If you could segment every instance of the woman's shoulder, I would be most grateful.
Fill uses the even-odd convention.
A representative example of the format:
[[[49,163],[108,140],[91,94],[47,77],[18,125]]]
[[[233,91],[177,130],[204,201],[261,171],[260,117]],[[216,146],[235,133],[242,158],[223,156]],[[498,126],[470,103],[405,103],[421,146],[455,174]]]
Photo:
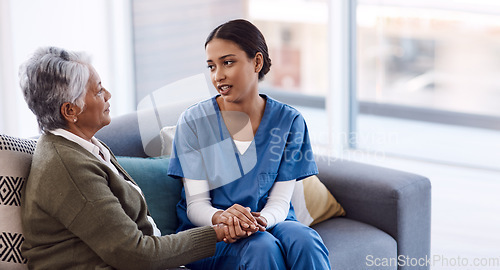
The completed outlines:
[[[91,154],[78,144],[60,136],[52,134],[50,132],[41,135],[37,143],[37,146],[33,158],[34,161],[41,160],[43,164],[63,164],[65,168],[73,167],[92,159]]]
[[[44,183],[48,186],[57,186],[60,191],[74,187],[75,182],[83,182],[87,175],[89,167],[85,165],[90,163],[91,158],[84,152],[85,150],[77,144],[66,139],[60,136],[49,133],[40,136],[35,152],[33,156],[30,174],[30,180],[34,183]],[[54,192],[46,190],[47,194],[51,194]],[[91,171],[96,171],[94,165]]]
[[[289,117],[292,119],[294,119],[298,117],[302,117],[300,112],[295,108],[290,105],[277,100],[267,95],[262,94],[262,96],[266,98],[266,106],[270,106],[270,109],[271,113],[279,115],[281,118],[284,117]]]
[[[42,134],[38,140],[37,143],[36,149],[34,154],[34,158],[38,158],[36,157],[39,156],[45,159],[53,155],[59,155],[62,149],[72,149],[72,142],[60,136],[55,135],[49,132],[45,132],[47,133]]]
[[[192,120],[197,118],[202,117],[209,115],[215,114],[214,104],[216,96],[209,98],[194,104],[190,106],[181,114],[181,118],[188,120]]]

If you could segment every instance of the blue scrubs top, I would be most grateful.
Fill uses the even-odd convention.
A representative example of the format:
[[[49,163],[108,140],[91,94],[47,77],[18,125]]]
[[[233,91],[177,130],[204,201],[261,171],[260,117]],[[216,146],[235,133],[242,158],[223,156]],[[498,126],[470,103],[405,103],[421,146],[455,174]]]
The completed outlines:
[[[213,207],[224,210],[236,203],[249,208],[253,211],[259,212],[264,208],[270,191],[275,181],[287,181],[295,179],[300,180],[318,173],[311,147],[307,127],[304,119],[298,111],[290,106],[277,101],[265,95],[261,95],[266,101],[265,111],[253,140],[247,150],[242,155],[237,149],[224,122],[216,100],[218,95],[190,107],[181,116],[178,122],[173,144],[173,150],[168,171],[171,176],[197,180],[208,180],[211,200]],[[185,192],[183,188],[180,202],[177,206],[177,214],[180,222],[178,232],[195,227],[189,220],[186,213]],[[296,220],[292,205],[286,220]]]

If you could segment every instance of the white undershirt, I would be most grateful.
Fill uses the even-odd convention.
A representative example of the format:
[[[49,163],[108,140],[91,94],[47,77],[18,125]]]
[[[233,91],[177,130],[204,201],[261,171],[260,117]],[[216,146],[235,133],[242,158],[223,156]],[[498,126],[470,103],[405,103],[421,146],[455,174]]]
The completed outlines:
[[[198,180],[184,179],[184,185],[186,193],[187,215],[192,223],[197,226],[203,226],[212,225],[212,218],[215,213],[222,210],[212,206],[209,192],[210,188],[207,180]],[[289,211],[290,202],[295,186],[296,179],[288,181],[281,181],[275,182],[270,192],[267,203],[261,212],[261,216],[265,217],[268,223],[266,227],[269,228],[280,222],[285,220]]]
[[[250,146],[252,142],[253,141],[245,141],[233,140],[235,144],[236,147],[241,155],[243,155],[247,150]]]
[[[69,140],[78,144],[91,153],[100,161],[106,165],[114,172],[118,175],[127,183],[132,187],[144,198],[142,191],[138,185],[136,185],[130,181],[125,181],[124,177],[112,163],[110,159],[111,155],[108,149],[101,144],[95,137],[92,137],[90,142],[80,137],[75,134],[64,129],[57,129],[49,132],[55,135],[63,137],[68,140]],[[148,215],[147,217],[153,228],[155,236],[161,236],[161,233],[151,216]],[[99,154],[100,152],[104,157],[104,158]]]

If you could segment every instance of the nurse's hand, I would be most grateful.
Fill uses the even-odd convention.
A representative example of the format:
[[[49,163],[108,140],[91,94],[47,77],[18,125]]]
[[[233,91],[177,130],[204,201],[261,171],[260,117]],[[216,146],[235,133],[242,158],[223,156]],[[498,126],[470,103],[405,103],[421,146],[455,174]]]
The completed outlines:
[[[236,217],[233,217],[227,221],[232,225],[223,225],[227,228],[224,241],[227,243],[233,243],[242,238],[245,238],[249,236],[254,233],[248,231],[248,232],[243,230],[240,223],[239,219]]]
[[[267,222],[266,218],[263,216],[261,216],[260,212],[251,212],[253,216],[254,216],[256,220],[260,231],[264,231],[266,230]]]
[[[226,229],[226,236],[224,241],[228,243],[233,243],[239,239],[248,237],[257,231],[253,231],[245,230],[241,227],[240,221],[237,217],[233,217],[233,218],[228,220],[229,225],[225,225]],[[260,215],[260,212],[251,212],[252,216],[257,220],[257,226],[259,231],[266,231],[267,221],[264,217]]]
[[[214,214],[212,218],[212,224],[221,224],[219,223],[225,224],[229,226],[234,226],[234,217],[238,218],[240,226],[241,226],[242,230],[251,232],[253,233],[259,230],[259,226],[257,221],[254,216],[253,216],[249,207],[244,207],[238,204],[235,204],[230,207],[224,211],[219,211]]]

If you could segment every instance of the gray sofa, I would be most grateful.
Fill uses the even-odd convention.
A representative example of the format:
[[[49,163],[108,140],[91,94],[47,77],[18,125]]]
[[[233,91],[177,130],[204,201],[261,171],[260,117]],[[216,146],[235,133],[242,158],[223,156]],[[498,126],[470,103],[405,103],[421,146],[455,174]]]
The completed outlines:
[[[329,250],[332,269],[430,269],[426,259],[430,257],[431,189],[430,181],[425,177],[405,172],[320,156],[315,156],[319,169],[319,177],[348,213],[345,217],[333,218],[313,226],[320,234]],[[175,125],[179,114],[179,109],[164,109],[163,113],[137,112],[114,118],[111,124],[99,131],[95,136],[107,144],[117,156],[147,157],[156,152],[158,156],[161,147],[159,136],[153,136],[143,145],[143,133],[140,129],[138,118],[144,121],[146,115],[162,115],[161,121],[152,118],[150,122],[158,122],[157,132],[161,126]]]

